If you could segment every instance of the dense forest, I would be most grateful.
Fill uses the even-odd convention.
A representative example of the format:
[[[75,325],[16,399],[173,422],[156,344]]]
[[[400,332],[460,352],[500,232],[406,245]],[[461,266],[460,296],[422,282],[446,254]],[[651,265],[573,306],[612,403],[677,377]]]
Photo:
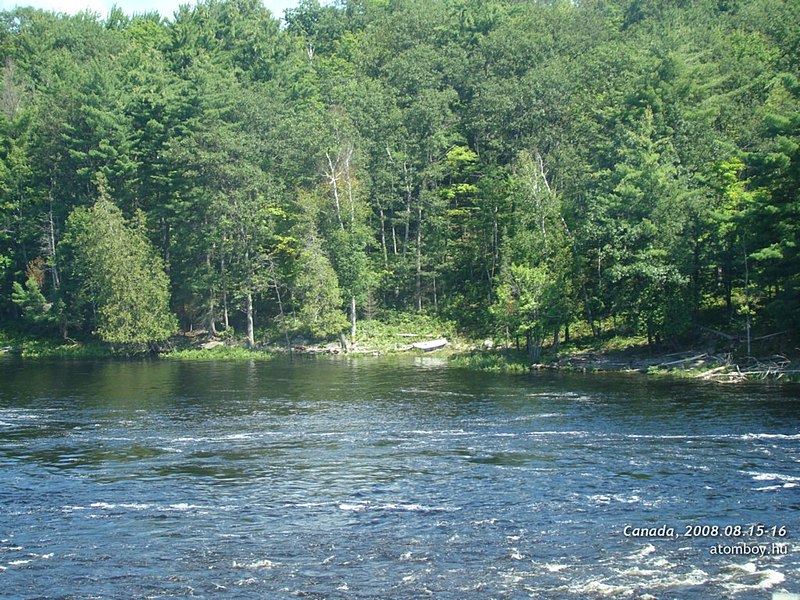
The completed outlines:
[[[5,327],[25,328],[36,335],[91,336],[113,343],[155,342],[187,328],[243,334],[251,347],[268,336],[357,337],[362,319],[417,312],[455,322],[466,333],[526,341],[532,353],[579,330],[595,335],[611,329],[646,336],[650,344],[679,344],[707,328],[738,337],[800,330],[800,4],[795,0],[345,0],[330,5],[306,0],[279,19],[255,0],[203,0],[165,20],[156,14],[62,15],[24,8],[0,14],[0,317]]]

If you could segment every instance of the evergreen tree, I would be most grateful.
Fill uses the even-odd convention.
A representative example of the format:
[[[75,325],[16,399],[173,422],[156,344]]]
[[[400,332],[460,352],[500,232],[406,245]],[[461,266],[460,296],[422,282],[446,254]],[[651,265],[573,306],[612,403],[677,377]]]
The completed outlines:
[[[175,318],[169,311],[168,281],[161,262],[155,254],[146,237],[144,215],[138,212],[133,223],[126,222],[120,210],[112,203],[101,183],[99,190],[99,198],[91,208],[78,207],[69,215],[64,239],[59,247],[64,257],[63,271],[73,292],[68,301],[76,303],[82,302],[91,305],[91,325],[94,333],[104,341],[114,343],[154,343],[165,339],[175,332],[177,325]],[[72,306],[71,310],[76,313],[79,307]]]

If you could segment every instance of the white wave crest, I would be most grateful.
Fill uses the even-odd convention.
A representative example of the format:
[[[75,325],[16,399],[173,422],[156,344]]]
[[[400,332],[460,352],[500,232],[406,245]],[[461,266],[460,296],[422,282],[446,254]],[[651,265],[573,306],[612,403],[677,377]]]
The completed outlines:
[[[434,507],[417,504],[418,503],[402,504],[390,503],[378,505],[374,505],[367,503],[339,503],[340,510],[356,512],[367,511],[397,511],[420,512],[453,512],[459,508],[438,507]]]

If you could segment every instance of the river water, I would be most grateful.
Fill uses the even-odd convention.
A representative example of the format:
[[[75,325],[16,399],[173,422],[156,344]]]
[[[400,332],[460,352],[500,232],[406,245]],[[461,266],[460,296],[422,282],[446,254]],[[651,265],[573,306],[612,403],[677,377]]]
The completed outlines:
[[[789,386],[728,387],[608,375],[492,375],[449,368],[444,361],[426,356],[417,358],[276,360],[263,363],[185,362],[55,362],[0,359],[0,596],[6,598],[136,598],[155,597],[455,599],[514,598],[771,598],[775,592],[800,593],[800,388]]]

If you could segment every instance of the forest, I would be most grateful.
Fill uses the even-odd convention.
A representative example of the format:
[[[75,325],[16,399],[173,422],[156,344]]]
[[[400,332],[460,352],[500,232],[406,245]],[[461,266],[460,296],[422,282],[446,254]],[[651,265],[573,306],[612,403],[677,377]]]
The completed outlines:
[[[305,0],[284,15],[273,15],[257,0],[202,0],[167,19],[152,14],[64,15],[22,8],[0,14],[0,329],[121,344],[160,342],[190,328],[239,337],[252,347],[270,338],[357,339],[363,321],[419,313],[455,323],[460,331],[505,342],[521,339],[532,355],[581,331],[596,336],[611,331],[641,335],[651,346],[679,346],[708,330],[741,339],[782,333],[796,344],[800,321],[800,3],[796,0],[346,0],[328,4]]]

